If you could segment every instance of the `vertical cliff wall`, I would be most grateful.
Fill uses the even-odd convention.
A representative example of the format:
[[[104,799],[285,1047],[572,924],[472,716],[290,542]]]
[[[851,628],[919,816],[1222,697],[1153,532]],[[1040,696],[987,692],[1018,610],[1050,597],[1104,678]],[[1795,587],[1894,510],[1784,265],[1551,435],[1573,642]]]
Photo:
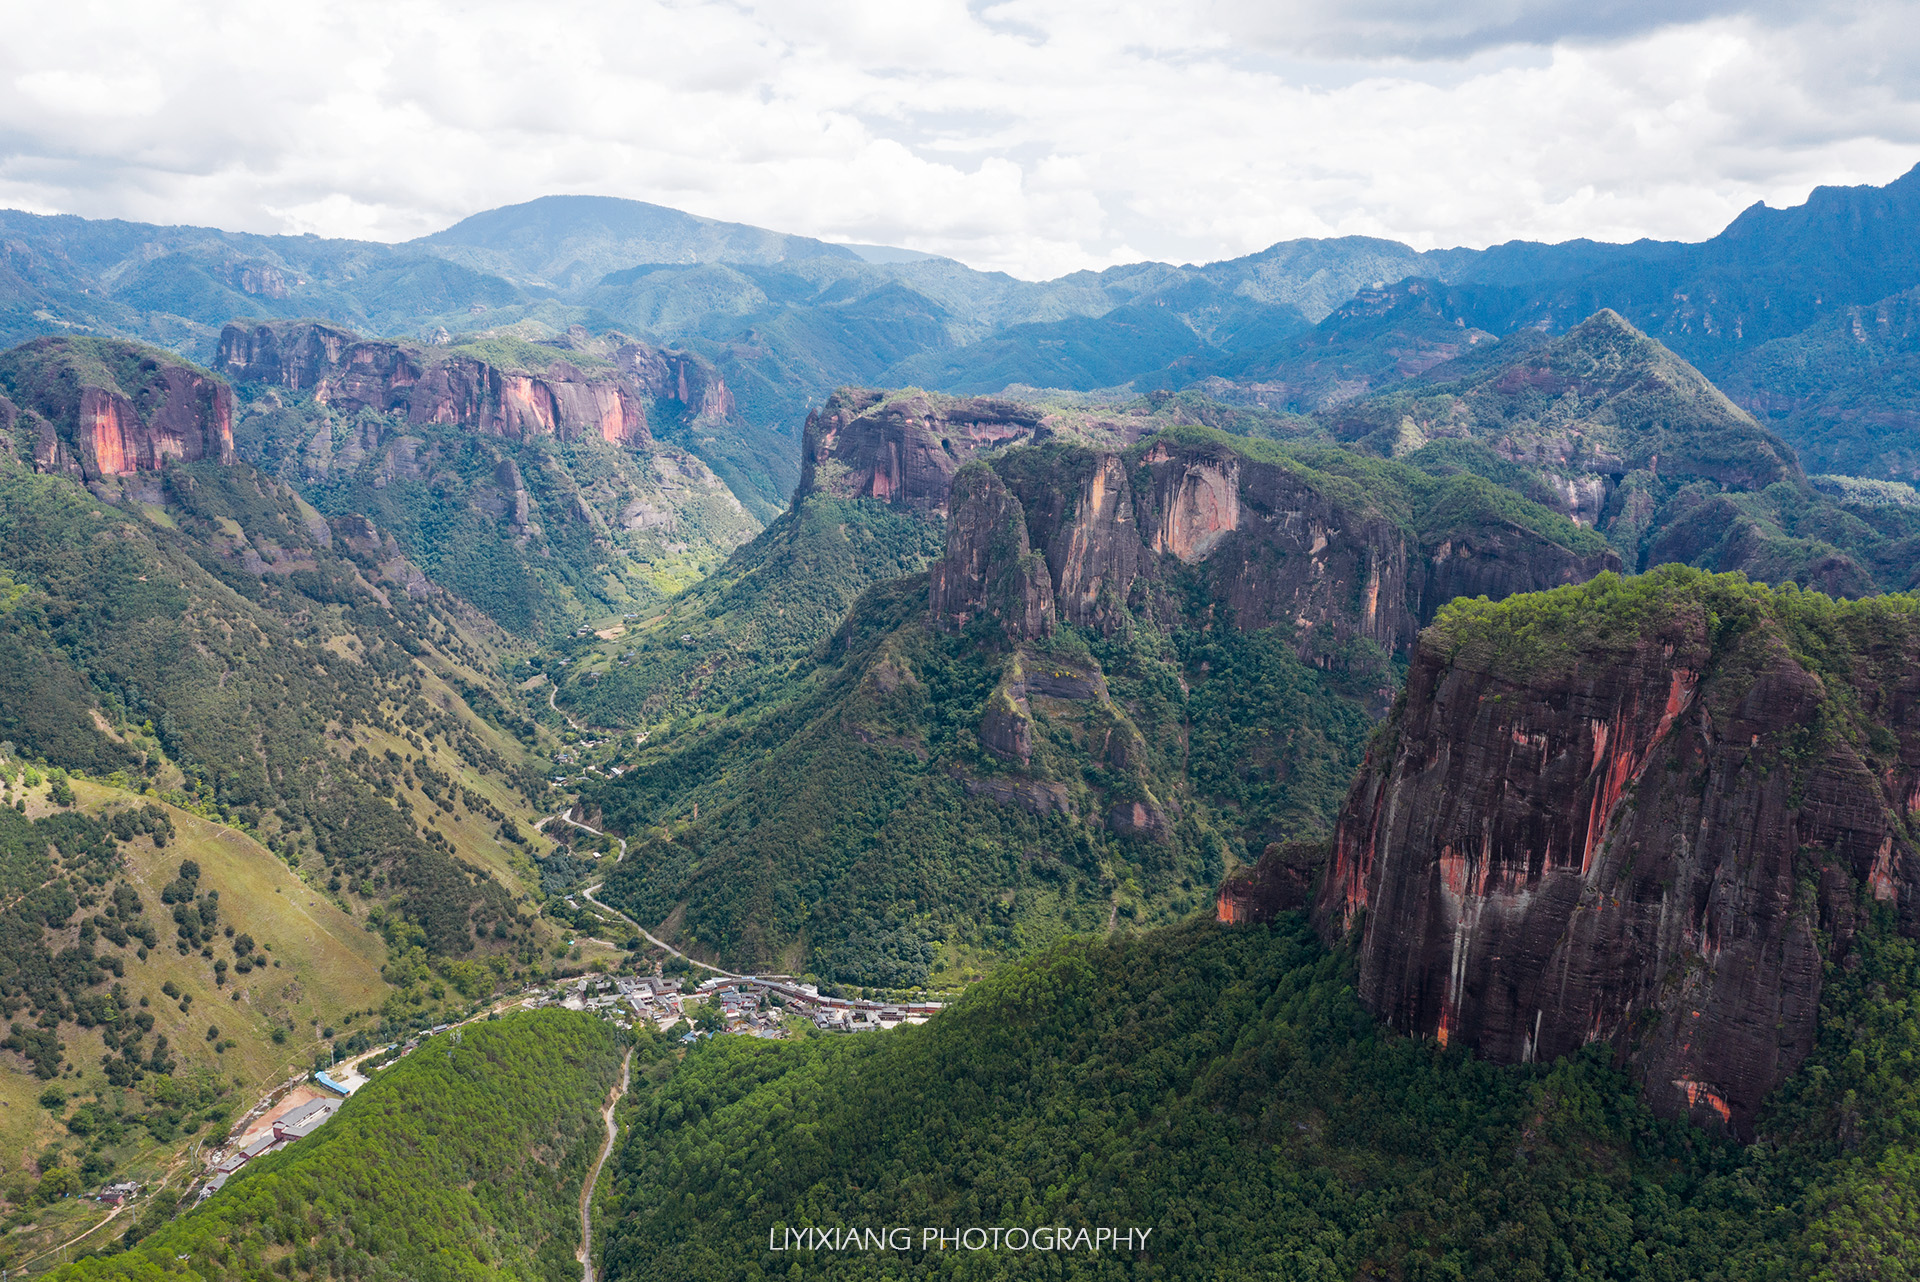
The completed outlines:
[[[1397,465],[1379,467],[1361,483],[1266,446],[1213,433],[1176,429],[1124,450],[1089,448],[1058,439],[993,458],[992,465],[1022,504],[1031,546],[1044,552],[1061,618],[1111,635],[1129,611],[1153,611],[1167,621],[1194,599],[1241,629],[1289,626],[1303,653],[1322,654],[1360,638],[1391,651],[1410,648],[1421,620],[1453,595],[1502,596],[1581,581],[1621,564],[1604,542],[1537,508],[1533,527],[1502,513],[1532,508],[1475,477],[1438,480]]]
[[[231,389],[217,378],[166,353],[119,340],[55,337],[37,340],[0,355],[0,386],[23,408],[35,414],[34,456],[41,470],[74,472],[90,482],[161,469],[168,460],[231,462],[233,457]]]
[[[1920,921],[1920,862],[1906,818],[1920,806],[1920,614],[1908,597],[1843,603],[1670,566],[1634,581],[1615,578],[1500,603],[1456,601],[1420,639],[1402,702],[1375,743],[1339,821],[1314,912],[1328,938],[1356,934],[1362,999],[1392,1026],[1509,1063],[1549,1059],[1603,1041],[1634,1067],[1656,1109],[1750,1132],[1762,1098],[1806,1055],[1814,1037],[1824,962],[1845,957],[1863,895],[1888,903],[1908,931]],[[1221,903],[1255,900],[1250,884]]]
[[[911,392],[893,396],[870,389],[843,389],[809,414],[803,434],[801,494],[818,492],[841,498],[870,498],[928,513],[945,513],[955,474],[977,455],[1035,439],[1043,417],[1029,406],[989,397],[948,397]]]
[[[638,447],[649,446],[648,400],[681,400],[695,417],[731,413],[733,400],[716,374],[690,356],[627,342],[606,362],[584,356],[573,360],[564,349],[518,344],[517,367],[470,354],[360,337],[342,329],[311,322],[277,322],[250,326],[230,325],[223,332],[216,366],[234,382],[263,384],[312,395],[316,401],[350,412],[362,408],[404,414],[411,425],[454,424],[515,441],[548,435],[570,440],[590,436]]]
[[[957,632],[979,617],[994,620],[1011,641],[1035,640],[1052,632],[1055,621],[1054,599],[1046,560],[1031,551],[1022,507],[991,468],[977,463],[960,470],[950,492],[951,510],[944,556],[931,569],[931,615],[935,628]]]

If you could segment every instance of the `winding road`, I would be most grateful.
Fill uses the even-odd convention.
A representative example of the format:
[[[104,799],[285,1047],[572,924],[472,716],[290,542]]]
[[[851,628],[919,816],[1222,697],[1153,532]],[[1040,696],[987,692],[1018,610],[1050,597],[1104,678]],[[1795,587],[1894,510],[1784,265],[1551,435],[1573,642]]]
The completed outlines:
[[[687,956],[659,939],[628,915],[598,899],[594,894],[604,883],[596,883],[580,892],[590,903],[628,923],[652,944],[693,965],[729,978],[744,979],[753,977],[731,972]]]
[[[599,882],[583,889],[580,893],[595,906],[625,921],[653,945],[693,965],[729,978],[744,979],[753,977],[737,974],[688,956],[661,940],[630,916],[598,899],[594,893],[605,883]],[[600,830],[575,820],[564,811],[542,818],[533,825],[536,831],[542,830],[546,824],[556,820],[598,836],[607,835]],[[624,860],[627,853],[627,844],[624,838],[615,837],[620,846],[616,862]]]
[[[613,1090],[603,1110],[606,1138],[598,1158],[583,1187],[580,1200],[581,1243],[575,1258],[584,1266],[584,1282],[595,1282],[596,1275],[592,1258],[591,1223],[591,1202],[598,1178],[613,1148],[618,1133],[614,1117],[615,1108],[629,1087],[632,1050],[630,1047],[623,1062],[621,1080]]]
[[[557,681],[549,677],[549,707],[564,719],[569,726],[579,733],[588,733],[588,731],[563,710],[558,709],[555,699],[557,694]]]

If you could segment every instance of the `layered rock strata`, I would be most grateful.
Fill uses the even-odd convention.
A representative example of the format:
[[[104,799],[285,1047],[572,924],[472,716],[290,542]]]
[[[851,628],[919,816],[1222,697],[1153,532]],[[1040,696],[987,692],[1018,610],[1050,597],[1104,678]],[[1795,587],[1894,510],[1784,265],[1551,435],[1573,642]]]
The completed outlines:
[[[869,389],[844,389],[809,414],[803,436],[801,494],[817,492],[840,498],[870,498],[932,514],[945,514],[956,473],[975,456],[1035,439],[1042,429],[1042,416],[1026,405],[988,397],[953,398],[911,392],[895,396]]]

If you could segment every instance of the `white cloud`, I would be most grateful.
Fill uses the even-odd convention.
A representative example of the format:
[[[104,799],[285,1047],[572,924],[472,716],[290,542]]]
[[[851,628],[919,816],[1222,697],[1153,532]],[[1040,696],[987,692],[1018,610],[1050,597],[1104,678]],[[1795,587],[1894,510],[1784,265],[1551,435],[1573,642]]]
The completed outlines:
[[[1798,11],[1773,3],[1528,0],[1213,1],[1178,10],[1120,0],[1002,0],[996,3],[667,0],[531,5],[491,0],[269,7],[210,0],[84,3],[44,8],[0,49],[0,202],[34,210],[402,240],[483,209],[559,191],[621,195],[824,238],[902,244],[1033,277],[1138,258],[1204,260],[1245,253],[1290,236],[1366,233],[1428,246],[1533,238],[1705,237],[1755,199],[1791,204],[1820,182],[1887,182],[1920,157],[1920,24],[1909,2]]]

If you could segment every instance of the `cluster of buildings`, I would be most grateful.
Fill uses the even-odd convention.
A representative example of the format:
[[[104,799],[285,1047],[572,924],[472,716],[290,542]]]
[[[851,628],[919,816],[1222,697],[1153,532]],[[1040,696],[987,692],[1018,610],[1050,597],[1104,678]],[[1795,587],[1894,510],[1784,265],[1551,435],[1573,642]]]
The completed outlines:
[[[310,1134],[334,1115],[344,1101],[339,1098],[324,1097],[304,1102],[273,1120],[266,1130],[247,1143],[232,1150],[213,1166],[211,1175],[198,1194],[197,1201],[203,1201],[224,1186],[228,1179],[248,1162],[284,1147]]]
[[[724,1032],[773,1039],[785,1036],[781,1018],[788,1013],[811,1020],[822,1031],[856,1033],[922,1023],[942,1008],[939,1002],[893,1004],[822,996],[816,987],[783,975],[713,977],[687,991],[681,979],[655,975],[612,977],[592,973],[560,987],[534,992],[524,1004],[528,1008],[554,1005],[597,1013],[629,1029],[642,1021],[663,1030],[683,1021],[688,1004],[698,1001],[718,1007],[725,1022]],[[227,1152],[214,1166],[196,1201],[205,1201],[247,1163],[305,1137],[329,1120],[365,1078],[320,1070],[311,1079],[334,1094],[302,1102],[276,1118],[252,1140]],[[111,1184],[98,1195],[99,1200],[115,1206],[139,1193],[138,1185]],[[454,1026],[442,1023],[398,1045],[395,1060],[413,1051],[425,1040]]]
[[[708,979],[695,990],[703,998],[718,1002],[724,1012],[731,1007],[742,1012],[743,1023],[756,1014],[767,1014],[769,1026],[778,1029],[778,1017],[761,1009],[771,1002],[811,1021],[823,1031],[849,1032],[876,1031],[896,1027],[903,1023],[920,1024],[941,1008],[940,1002],[889,1004],[871,1001],[842,999],[822,996],[815,985],[801,983],[789,976],[770,975]]]
[[[97,1202],[109,1206],[117,1207],[137,1196],[142,1191],[142,1186],[136,1182],[127,1181],[106,1185],[94,1198]]]
[[[713,977],[687,991],[682,980],[660,976],[616,977],[590,975],[535,996],[529,1006],[553,1004],[598,1013],[628,1028],[643,1022],[663,1031],[684,1019],[688,1005],[698,1002],[718,1007],[728,1033],[775,1039],[785,1036],[782,1018],[788,1013],[808,1019],[823,1031],[844,1032],[878,1031],[923,1022],[940,1009],[940,1002],[897,1004],[823,997],[814,985],[801,983],[788,976]]]

